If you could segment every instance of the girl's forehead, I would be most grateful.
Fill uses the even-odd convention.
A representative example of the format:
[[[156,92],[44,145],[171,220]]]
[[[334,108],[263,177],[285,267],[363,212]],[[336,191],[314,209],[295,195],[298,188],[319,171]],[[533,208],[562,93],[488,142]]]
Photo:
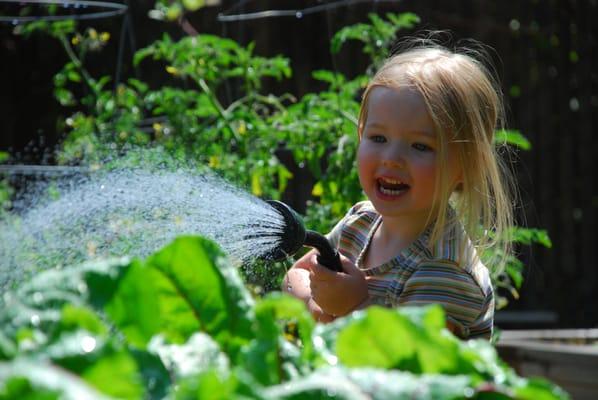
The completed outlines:
[[[434,136],[435,131],[433,122],[429,114],[425,100],[421,93],[414,86],[403,86],[398,88],[385,86],[374,86],[368,96],[366,126],[379,125],[389,125],[389,127],[394,127],[399,126],[406,129],[428,132],[429,134]]]

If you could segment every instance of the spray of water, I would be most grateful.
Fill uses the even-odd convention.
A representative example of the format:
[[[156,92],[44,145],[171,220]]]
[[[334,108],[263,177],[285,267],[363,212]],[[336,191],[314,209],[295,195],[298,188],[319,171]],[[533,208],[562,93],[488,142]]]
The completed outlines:
[[[95,173],[90,176],[66,179],[53,184],[51,199],[42,200],[39,191],[49,192],[47,188],[37,187],[14,203],[18,216],[0,222],[0,287],[12,286],[41,268],[55,268],[92,258],[122,255],[145,257],[180,235],[187,234],[201,235],[216,241],[235,263],[241,264],[272,250],[278,246],[284,223],[281,216],[268,204],[212,175],[200,174],[181,169],[174,171],[146,171],[138,169],[122,169],[109,172]]]

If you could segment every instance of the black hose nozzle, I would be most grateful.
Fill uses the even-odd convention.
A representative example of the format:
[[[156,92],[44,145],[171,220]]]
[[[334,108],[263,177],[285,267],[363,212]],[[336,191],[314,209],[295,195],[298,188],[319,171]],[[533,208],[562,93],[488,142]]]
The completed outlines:
[[[280,245],[275,249],[262,257],[262,258],[273,261],[284,259],[298,251],[303,246],[307,246],[315,248],[319,253],[317,259],[320,264],[334,271],[342,272],[343,270],[339,254],[331,245],[325,236],[315,231],[306,230],[300,216],[287,205],[279,201],[269,199],[268,203],[281,214],[284,220],[284,226]]]

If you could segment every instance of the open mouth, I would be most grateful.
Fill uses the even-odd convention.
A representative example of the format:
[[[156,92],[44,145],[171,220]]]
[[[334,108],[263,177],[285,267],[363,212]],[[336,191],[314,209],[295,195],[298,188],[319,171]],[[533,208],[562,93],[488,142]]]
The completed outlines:
[[[386,196],[398,196],[406,192],[410,187],[408,184],[402,182],[402,181],[390,178],[378,178],[376,181],[378,191],[382,194]]]

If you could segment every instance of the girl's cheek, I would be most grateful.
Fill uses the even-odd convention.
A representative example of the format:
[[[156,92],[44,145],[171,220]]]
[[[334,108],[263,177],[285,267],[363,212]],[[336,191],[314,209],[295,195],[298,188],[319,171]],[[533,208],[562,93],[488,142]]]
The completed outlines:
[[[434,158],[430,157],[431,158],[422,158],[413,162],[412,164],[415,168],[415,172],[420,175],[424,175],[433,178],[436,173],[436,163]]]

